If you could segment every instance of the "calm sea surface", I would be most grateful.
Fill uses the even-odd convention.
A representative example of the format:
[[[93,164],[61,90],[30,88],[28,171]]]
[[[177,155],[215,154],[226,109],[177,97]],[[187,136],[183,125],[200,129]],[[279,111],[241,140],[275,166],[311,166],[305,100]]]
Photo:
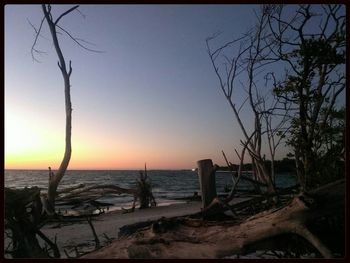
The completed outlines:
[[[192,196],[195,191],[199,192],[199,184],[197,172],[186,170],[149,170],[148,175],[151,181],[153,193],[158,204],[163,205],[179,202],[178,198],[180,198]],[[66,172],[58,188],[62,189],[83,183],[87,186],[95,184],[114,184],[126,188],[131,188],[135,186],[136,179],[139,175],[139,171],[135,170],[112,170],[108,171],[96,170],[71,170]],[[45,191],[48,184],[48,170],[5,170],[5,186],[13,188],[22,188],[26,187],[37,186],[41,188]],[[129,195],[122,194],[120,195],[109,195],[97,200],[105,202],[112,203],[117,207],[123,207],[131,205],[133,198]],[[224,193],[224,189],[226,185],[232,185],[232,178],[230,173],[220,172],[216,172],[216,185],[218,193]],[[286,187],[296,184],[295,177],[287,174],[281,174],[277,176],[277,186],[282,187]],[[239,189],[245,189],[250,188],[250,184],[243,182],[239,184]]]

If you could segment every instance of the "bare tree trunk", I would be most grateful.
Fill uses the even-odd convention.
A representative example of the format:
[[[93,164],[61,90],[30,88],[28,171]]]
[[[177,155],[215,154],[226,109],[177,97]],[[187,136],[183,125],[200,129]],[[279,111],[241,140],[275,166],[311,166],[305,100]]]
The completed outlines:
[[[54,23],[51,13],[51,7],[48,5],[48,9],[44,3],[42,7],[45,17],[49,27],[55,49],[59,60],[58,65],[61,71],[63,78],[64,82],[65,94],[65,107],[66,117],[65,140],[65,151],[64,156],[56,175],[52,174],[49,179],[48,196],[48,201],[52,209],[54,209],[57,188],[59,184],[65,173],[70,161],[72,149],[71,142],[72,116],[72,110],[70,92],[70,76],[72,72],[71,61],[69,63],[69,71],[67,71],[67,66],[58,41],[56,29],[56,25],[60,17]],[[74,10],[75,9],[70,9],[69,13]],[[77,8],[78,6],[74,7]]]

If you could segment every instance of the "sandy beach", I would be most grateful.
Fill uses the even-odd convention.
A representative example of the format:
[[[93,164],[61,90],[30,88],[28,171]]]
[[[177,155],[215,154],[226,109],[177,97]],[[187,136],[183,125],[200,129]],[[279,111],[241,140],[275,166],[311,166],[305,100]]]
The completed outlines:
[[[104,245],[106,241],[105,234],[110,238],[117,238],[119,230],[122,226],[139,222],[143,222],[147,221],[156,220],[162,217],[172,217],[192,214],[200,211],[201,202],[197,201],[191,201],[177,204],[173,204],[166,206],[160,206],[149,209],[137,209],[133,212],[124,214],[119,210],[103,214],[94,218],[93,225],[102,245]],[[90,227],[86,221],[79,222],[69,225],[62,225],[58,227],[58,223],[51,223],[46,225],[41,229],[43,233],[53,241],[57,235],[57,244],[61,253],[61,258],[66,258],[64,251],[65,248],[68,252],[75,246],[79,247],[79,251],[83,251],[92,250],[95,245],[93,235]],[[74,256],[74,253],[68,253],[72,256]]]

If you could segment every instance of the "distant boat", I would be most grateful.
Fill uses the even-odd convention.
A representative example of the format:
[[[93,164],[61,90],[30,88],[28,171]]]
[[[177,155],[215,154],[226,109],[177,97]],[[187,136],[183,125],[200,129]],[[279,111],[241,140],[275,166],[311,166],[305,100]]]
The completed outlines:
[[[194,169],[190,169],[195,172],[198,171],[198,168],[192,168]]]

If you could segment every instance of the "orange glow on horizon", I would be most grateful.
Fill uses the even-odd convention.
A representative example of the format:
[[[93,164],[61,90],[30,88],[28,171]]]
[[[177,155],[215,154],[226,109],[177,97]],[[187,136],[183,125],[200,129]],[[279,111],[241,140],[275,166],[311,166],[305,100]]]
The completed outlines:
[[[185,165],[181,162],[172,162],[158,163],[152,160],[136,161],[130,158],[125,158],[121,159],[115,158],[109,158],[105,159],[92,157],[80,158],[72,156],[71,160],[69,164],[68,169],[75,170],[136,170],[143,169],[144,163],[148,163],[147,164],[148,169],[190,169],[194,167],[195,163],[191,164]],[[40,159],[30,158],[26,158],[11,160],[6,159],[5,164],[5,169],[45,169],[49,166],[55,171],[59,166],[61,159],[53,158],[48,158],[44,159],[40,157]]]
[[[72,155],[68,169],[95,169],[100,170],[107,169],[131,169],[135,170],[142,169],[146,161],[148,169],[190,169],[194,167],[196,160],[192,160],[185,156],[179,157],[174,153],[169,152],[165,154],[155,147],[154,149],[143,149],[134,144],[125,145],[117,142],[105,143],[88,143],[84,142],[89,140],[85,140],[73,142]],[[5,154],[5,169],[47,169],[48,165],[54,170],[58,168],[63,157],[64,151],[63,143],[58,143],[53,147],[49,148],[41,147],[36,147],[37,151],[25,151],[20,154],[10,152]]]
[[[100,125],[93,126],[81,122],[73,125],[72,136],[72,154],[68,169],[96,169],[100,170],[107,169],[115,169],[136,170],[143,169],[145,162],[149,169],[190,169],[195,167],[198,159],[211,158],[216,156],[202,156],[198,147],[184,143],[180,143],[166,136],[166,132],[158,134],[146,133],[139,134],[135,129],[126,130],[122,129],[115,132]],[[50,166],[54,170],[58,169],[64,154],[64,119],[56,120],[48,118],[44,119],[38,118],[38,114],[27,112],[25,117],[21,116],[22,111],[15,108],[5,113],[5,169],[46,169]],[[222,158],[218,158],[220,162]]]

